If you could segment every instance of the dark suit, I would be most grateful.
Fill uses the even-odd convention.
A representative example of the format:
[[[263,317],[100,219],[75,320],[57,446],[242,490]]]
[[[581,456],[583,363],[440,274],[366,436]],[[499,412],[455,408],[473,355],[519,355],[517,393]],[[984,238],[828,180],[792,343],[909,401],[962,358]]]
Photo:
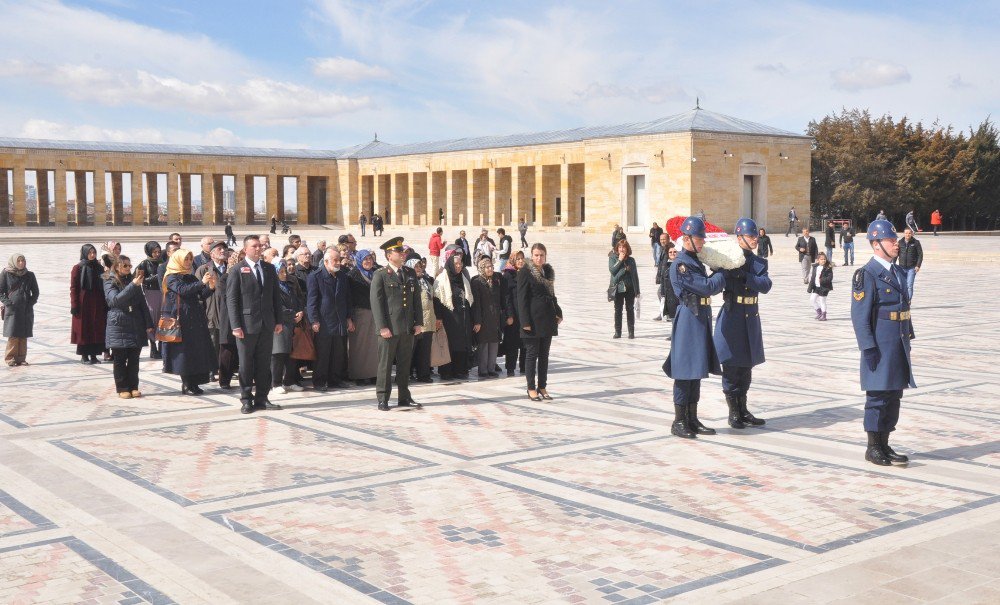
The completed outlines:
[[[193,257],[193,268],[196,270],[202,266],[208,264],[212,263],[211,254],[203,252]]]
[[[376,382],[376,394],[380,403],[388,403],[391,393],[391,373],[394,358],[397,366],[396,380],[399,391],[399,403],[405,403],[411,401],[408,385],[413,348],[414,328],[423,324],[423,314],[416,274],[412,269],[404,266],[397,271],[390,266],[378,269],[373,275],[370,293],[370,299],[378,345],[378,368]],[[391,330],[392,336],[387,339],[377,334],[384,328]]]
[[[237,264],[228,276],[226,286],[226,300],[231,330],[242,328],[245,337],[236,341],[240,361],[239,378],[241,389],[241,399],[244,403],[252,401],[256,404],[263,404],[267,399],[271,384],[270,362],[275,326],[282,322],[282,306],[277,276],[273,265],[259,261],[263,286],[258,281],[251,266],[246,259]],[[252,389],[255,383],[257,387],[255,396]]]
[[[470,246],[468,240],[465,238],[460,237],[455,240],[455,245],[459,246],[462,250],[463,258],[463,264],[467,267],[471,266],[471,261],[472,259]]]
[[[353,319],[350,281],[345,270],[332,274],[324,266],[308,275],[306,314],[310,324],[318,323],[320,327],[315,339],[317,357],[314,366],[313,385],[318,389],[345,379],[347,374],[348,335],[348,320]]]
[[[807,283],[808,278],[812,265],[815,261],[818,254],[818,249],[815,238],[811,236],[807,238],[800,236],[797,240],[795,247],[799,254],[799,259],[802,269],[803,282]],[[808,251],[804,254],[800,249],[804,248]]]

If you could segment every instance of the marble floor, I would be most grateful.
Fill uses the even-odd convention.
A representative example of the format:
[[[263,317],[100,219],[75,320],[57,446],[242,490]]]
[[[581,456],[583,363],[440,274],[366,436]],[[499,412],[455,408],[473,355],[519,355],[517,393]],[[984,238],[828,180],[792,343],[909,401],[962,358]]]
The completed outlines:
[[[376,412],[373,387],[275,396],[285,410],[242,416],[236,394],[210,386],[202,397],[181,396],[178,380],[144,355],[140,399],[117,399],[109,365],[81,366],[69,342],[68,277],[81,243],[66,234],[34,239],[0,237],[0,259],[22,250],[42,289],[27,366],[0,370],[0,603],[423,603],[921,603],[1000,603],[1000,337],[1000,285],[995,277],[995,238],[924,236],[925,264],[915,284],[913,361],[918,388],[906,392],[894,447],[912,458],[908,467],[876,467],[863,461],[863,396],[858,387],[858,353],[849,319],[851,268],[837,267],[827,323],[814,322],[790,239],[774,236],[773,290],[760,305],[768,362],[755,369],[749,407],[769,421],[761,429],[729,430],[718,376],[703,382],[701,416],[719,435],[688,441],[671,437],[671,384],[659,368],[669,349],[669,322],[654,321],[656,298],[647,239],[634,233],[643,289],[635,340],[612,340],[612,307],[606,300],[606,238],[553,234],[548,240],[564,322],[553,344],[549,386],[554,402],[527,401],[522,377],[415,386],[423,410]],[[141,260],[141,234],[132,234],[123,252]]]

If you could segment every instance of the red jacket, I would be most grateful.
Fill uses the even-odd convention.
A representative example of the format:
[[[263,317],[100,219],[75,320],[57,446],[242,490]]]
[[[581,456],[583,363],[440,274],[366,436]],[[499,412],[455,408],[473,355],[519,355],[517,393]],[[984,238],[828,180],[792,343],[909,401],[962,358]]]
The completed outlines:
[[[931,221],[930,221],[932,225],[942,225],[942,216],[940,212],[934,211],[931,215]]]
[[[429,241],[429,256],[440,256],[442,250],[444,246],[441,236],[436,232],[432,234],[432,235]]]

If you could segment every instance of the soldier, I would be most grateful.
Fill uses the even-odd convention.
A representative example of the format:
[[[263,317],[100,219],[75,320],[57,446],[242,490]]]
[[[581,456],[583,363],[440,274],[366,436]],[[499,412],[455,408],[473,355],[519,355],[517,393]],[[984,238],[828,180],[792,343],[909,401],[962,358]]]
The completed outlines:
[[[385,252],[388,264],[374,272],[371,283],[370,299],[375,328],[378,332],[378,362],[376,389],[379,410],[388,411],[391,392],[391,377],[393,363],[395,359],[399,407],[422,408],[411,398],[408,386],[413,348],[413,337],[422,333],[423,316],[416,273],[412,269],[404,266],[405,252],[402,245],[403,237],[395,237],[379,247]]]
[[[672,434],[685,438],[694,438],[699,434],[716,434],[715,430],[705,426],[697,419],[697,405],[700,398],[700,381],[711,373],[720,374],[721,369],[712,338],[712,314],[710,297],[723,291],[726,276],[721,271],[707,277],[706,268],[697,257],[705,242],[705,222],[696,216],[690,216],[681,224],[682,248],[670,269],[670,281],[679,300],[672,328],[672,349],[662,367],[667,376],[674,379],[673,396],[675,411],[675,419],[671,427]]]
[[[902,275],[893,264],[899,253],[898,238],[891,223],[885,220],[875,220],[867,228],[867,239],[872,246],[874,257],[854,274],[852,286],[852,303],[851,316],[859,348],[862,352],[860,366],[861,386],[866,392],[864,428],[869,436],[865,459],[877,465],[886,466],[896,463],[907,463],[908,458],[893,451],[888,443],[889,433],[894,430],[898,419],[903,389],[916,387],[910,361],[910,342],[914,337],[906,288]]]
[[[765,424],[765,420],[754,417],[747,409],[747,393],[751,383],[753,367],[765,361],[758,301],[759,295],[769,293],[773,284],[768,274],[768,261],[755,254],[759,232],[756,224],[751,218],[742,218],[737,221],[734,231],[745,258],[744,266],[725,272],[724,305],[718,316],[714,336],[714,342],[722,367],[722,386],[729,410],[728,424],[733,428],[742,429],[748,425],[757,426]]]

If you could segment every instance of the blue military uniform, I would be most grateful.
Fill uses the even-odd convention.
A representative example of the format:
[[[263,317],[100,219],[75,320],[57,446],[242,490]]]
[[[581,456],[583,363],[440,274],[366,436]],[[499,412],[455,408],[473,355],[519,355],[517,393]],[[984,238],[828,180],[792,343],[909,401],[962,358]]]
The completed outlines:
[[[700,381],[711,373],[718,374],[722,372],[712,337],[712,314],[710,297],[722,291],[725,284],[725,275],[719,271],[708,277],[705,267],[694,252],[681,248],[670,270],[670,281],[679,300],[672,325],[672,349],[663,365],[663,369],[667,376],[674,379],[673,396],[676,417],[672,427],[673,434],[684,437],[694,437],[696,433],[713,434],[714,430],[708,429],[697,420],[697,405],[700,398]],[[682,235],[704,237],[705,231],[704,222],[696,217],[689,217],[681,226]]]
[[[714,341],[722,367],[722,385],[729,409],[729,424],[734,428],[744,429],[747,423],[756,426],[764,425],[764,421],[753,416],[747,409],[747,393],[751,383],[753,366],[762,364],[765,360],[759,311],[759,295],[769,293],[773,284],[768,274],[768,261],[758,256],[749,249],[743,249],[745,261],[742,267],[725,272],[724,305],[718,317],[714,335]],[[754,221],[744,217],[738,221],[735,228],[737,237],[756,236],[758,229]]]
[[[866,391],[864,427],[869,436],[869,447],[865,458],[879,465],[889,465],[891,461],[906,462],[906,457],[895,454],[888,445],[888,436],[895,428],[898,420],[903,389],[916,387],[910,361],[910,342],[914,337],[905,281],[898,269],[887,261],[874,257],[854,274],[852,285],[851,317],[859,348],[862,352],[860,366],[861,388]],[[896,239],[896,233],[889,221],[875,220],[868,228],[867,239],[879,245],[886,239]]]

